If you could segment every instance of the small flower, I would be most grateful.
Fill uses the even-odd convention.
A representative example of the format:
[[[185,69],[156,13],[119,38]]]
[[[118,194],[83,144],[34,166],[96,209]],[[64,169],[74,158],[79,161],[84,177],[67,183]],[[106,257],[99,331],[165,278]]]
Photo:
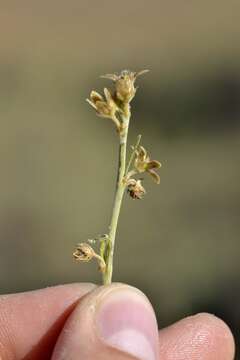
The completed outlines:
[[[160,183],[160,177],[154,170],[159,168],[161,167],[161,163],[159,161],[155,160],[150,160],[150,158],[147,152],[143,146],[140,146],[138,150],[136,150],[136,157],[134,165],[136,169],[139,173],[147,172],[153,177],[154,181],[158,184]]]
[[[136,89],[134,85],[137,77],[149,71],[147,70],[143,70],[139,72],[132,72],[128,70],[123,70],[119,75],[117,74],[107,74],[103,76],[102,77],[113,80],[115,83],[115,95],[117,99],[121,102],[128,104],[129,104],[134,97],[136,92]]]
[[[130,196],[134,199],[142,199],[146,192],[144,188],[141,183],[141,180],[129,179],[127,185],[127,190]]]
[[[85,243],[82,243],[78,244],[76,249],[73,254],[74,258],[78,261],[83,261],[87,262],[91,260],[95,255],[95,253],[93,249],[89,244]]]
[[[102,256],[96,254],[92,247],[89,244],[85,243],[82,243],[78,244],[76,249],[73,254],[74,258],[78,261],[88,262],[94,258],[96,258],[98,262],[99,270],[103,273],[105,272],[106,266],[105,262]]]
[[[116,117],[116,112],[118,111],[118,107],[115,102],[110,92],[107,88],[104,88],[104,90],[105,100],[102,95],[101,95],[95,91],[90,92],[90,99],[87,99],[87,101],[96,111],[99,116],[112,119],[115,123],[118,128],[120,125],[119,121]]]

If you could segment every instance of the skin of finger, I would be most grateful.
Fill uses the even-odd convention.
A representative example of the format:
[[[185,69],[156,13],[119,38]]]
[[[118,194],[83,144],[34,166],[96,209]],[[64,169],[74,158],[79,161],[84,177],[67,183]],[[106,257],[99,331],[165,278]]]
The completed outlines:
[[[114,283],[110,286],[102,286],[85,296],[72,313],[66,323],[56,345],[53,355],[52,360],[76,360],[80,359],[89,360],[132,360],[137,358],[131,355],[110,346],[105,343],[96,329],[95,317],[94,315],[97,311],[100,302],[105,301],[105,296],[108,297],[108,291],[118,291],[120,293],[130,288],[144,298],[143,302],[148,302],[150,308],[151,305],[145,296],[138,290],[127,285]]]
[[[73,284],[63,285],[22,293],[6,295],[0,296],[0,359],[9,360],[21,359],[28,360],[49,359],[56,340],[67,318],[80,298],[90,291],[95,288],[95,285],[86,283],[78,284]]]
[[[197,360],[201,359],[208,360],[233,360],[234,356],[235,348],[233,336],[227,325],[220,319],[211,314],[201,313],[194,316],[188,317],[164,329],[159,332],[159,358],[165,360]]]

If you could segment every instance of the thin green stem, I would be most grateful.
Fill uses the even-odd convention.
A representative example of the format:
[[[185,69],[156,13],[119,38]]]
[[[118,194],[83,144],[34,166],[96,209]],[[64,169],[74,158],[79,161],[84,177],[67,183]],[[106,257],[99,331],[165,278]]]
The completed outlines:
[[[119,136],[120,143],[119,144],[119,156],[118,173],[116,185],[116,189],[113,208],[111,221],[109,229],[109,237],[107,241],[105,253],[106,270],[103,274],[103,283],[106,285],[111,283],[112,281],[113,264],[113,260],[115,241],[116,234],[119,216],[123,197],[125,189],[125,184],[123,180],[125,175],[126,167],[126,159],[127,141],[129,122],[130,118],[130,114],[126,117],[122,117],[122,122],[123,126]]]
[[[129,170],[134,158],[135,154],[136,151],[139,146],[141,139],[141,135],[138,135],[137,137],[137,141],[134,147],[132,148],[133,150],[130,157],[125,173],[125,177],[128,174]]]

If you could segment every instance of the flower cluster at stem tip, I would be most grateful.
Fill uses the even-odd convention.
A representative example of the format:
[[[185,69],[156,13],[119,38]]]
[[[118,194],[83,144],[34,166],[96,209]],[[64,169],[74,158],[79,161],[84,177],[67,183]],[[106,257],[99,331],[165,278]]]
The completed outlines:
[[[130,103],[136,94],[135,81],[137,77],[149,71],[145,70],[138,72],[132,72],[128,70],[124,70],[119,74],[107,74],[102,76],[102,78],[111,79],[114,83],[115,87],[113,92],[106,88],[104,88],[104,96],[93,90],[90,94],[90,98],[86,101],[95,109],[98,116],[111,119],[115,124],[118,131],[121,132],[122,128],[122,116],[126,117],[130,117]]]

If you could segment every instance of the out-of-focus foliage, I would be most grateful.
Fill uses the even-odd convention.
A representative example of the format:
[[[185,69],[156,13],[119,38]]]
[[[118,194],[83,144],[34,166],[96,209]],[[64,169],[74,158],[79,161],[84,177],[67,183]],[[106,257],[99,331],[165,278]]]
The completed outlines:
[[[132,105],[133,114],[130,135],[130,145],[135,142],[137,134],[142,133],[144,144],[153,156],[162,161],[161,185],[156,188],[148,178],[144,183],[148,193],[141,202],[125,198],[118,234],[114,277],[116,281],[128,282],[141,288],[151,299],[163,325],[196,311],[211,311],[222,317],[235,330],[239,327],[240,273],[239,253],[240,177],[239,155],[240,145],[240,24],[239,19],[240,3],[233,1],[170,2],[122,1],[127,10],[118,13],[109,1],[87,3],[75,0],[65,2],[53,1],[15,1],[1,3],[0,62],[0,167],[0,280],[2,293],[30,289],[58,283],[78,281],[100,281],[94,264],[82,266],[73,262],[71,254],[76,243],[107,231],[112,203],[116,169],[117,143],[111,122],[106,119],[96,118],[84,101],[93,87],[100,90],[106,82],[99,75],[127,68],[134,70],[149,68],[151,72],[139,80],[140,87]]]

